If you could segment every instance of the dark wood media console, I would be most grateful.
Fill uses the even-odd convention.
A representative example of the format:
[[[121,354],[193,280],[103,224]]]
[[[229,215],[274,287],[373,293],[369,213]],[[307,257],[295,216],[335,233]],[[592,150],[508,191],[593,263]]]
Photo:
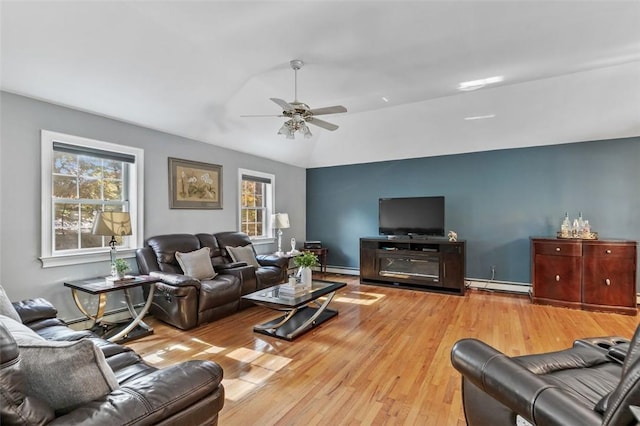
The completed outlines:
[[[387,238],[360,238],[360,280],[363,284],[386,285],[418,290],[444,292],[453,294],[464,295],[465,289],[465,241],[452,242],[442,239],[428,239],[403,237]]]

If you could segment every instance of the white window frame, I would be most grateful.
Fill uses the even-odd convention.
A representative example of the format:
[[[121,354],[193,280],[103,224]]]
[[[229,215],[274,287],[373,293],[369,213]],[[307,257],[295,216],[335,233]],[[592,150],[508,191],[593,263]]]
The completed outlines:
[[[128,245],[118,248],[118,256],[122,258],[134,258],[136,248],[142,246],[143,240],[144,218],[144,153],[143,149],[45,130],[41,130],[41,168],[42,172],[41,187],[41,255],[40,259],[44,268],[90,263],[110,260],[110,247],[106,247],[79,249],[73,252],[61,254],[55,254],[52,246],[54,229],[52,192],[53,184],[53,159],[54,155],[53,146],[54,141],[66,143],[82,147],[91,148],[134,156],[136,162],[127,166],[130,167],[128,192],[129,196],[129,211],[132,221],[132,235],[127,238]]]
[[[274,213],[275,205],[275,187],[276,183],[274,174],[239,168],[238,171],[238,216],[237,229],[242,230],[242,175],[248,175],[268,179],[271,181],[270,190],[266,191],[266,214],[265,221],[266,231],[265,235],[260,237],[252,236],[250,238],[254,244],[270,244],[275,242],[274,232],[272,228],[271,217]]]

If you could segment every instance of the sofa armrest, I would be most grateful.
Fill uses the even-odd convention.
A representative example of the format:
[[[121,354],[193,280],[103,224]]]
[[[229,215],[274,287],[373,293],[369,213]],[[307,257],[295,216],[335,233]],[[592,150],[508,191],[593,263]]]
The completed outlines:
[[[267,255],[261,254],[263,255],[256,255],[256,259],[261,266],[274,266],[286,269],[288,265],[290,257],[283,257],[270,254],[271,255]]]
[[[57,310],[50,302],[43,298],[35,298],[12,303],[13,305],[24,324],[28,324],[37,321],[46,319],[57,318]]]
[[[151,276],[160,279],[162,283],[173,286],[180,287],[187,286],[191,286],[195,287],[199,290],[201,284],[199,280],[195,278],[186,275],[164,272],[157,271],[153,271],[148,274]]]
[[[150,274],[150,272],[159,270],[159,268],[156,255],[152,248],[147,246],[147,247],[138,248],[136,251],[136,260],[140,274]]]
[[[135,425],[159,423],[183,411],[188,411],[191,406],[205,399],[209,399],[206,409],[210,417],[217,416],[224,403],[224,390],[221,384],[223,374],[221,368],[218,364],[208,361],[191,360],[156,371],[129,382],[102,398],[86,404],[63,416],[57,418],[51,425],[62,424],[80,424],[90,419],[92,424],[120,424]],[[189,424],[189,418],[183,418],[184,424]]]
[[[601,425],[602,417],[576,399],[568,393],[533,373],[504,354],[476,339],[462,339],[453,346],[451,353],[451,361],[454,367],[468,380],[483,391],[507,407],[534,424],[557,425]]]
[[[215,265],[214,268],[216,272],[223,273],[225,271],[233,269],[247,266],[247,262],[230,262],[232,263],[227,263]]]
[[[250,266],[243,262],[238,262],[242,266],[237,266],[233,268],[218,269],[219,275],[232,275],[237,277],[243,280],[247,278],[255,278],[255,268],[252,266]]]

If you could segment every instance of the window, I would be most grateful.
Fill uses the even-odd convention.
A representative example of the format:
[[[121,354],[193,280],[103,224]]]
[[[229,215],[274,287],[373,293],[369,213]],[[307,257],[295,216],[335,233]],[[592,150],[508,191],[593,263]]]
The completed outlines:
[[[141,245],[142,227],[142,204],[143,150],[74,136],[42,130],[42,137],[42,257],[43,267],[58,266],[108,260],[108,243],[110,238],[91,234],[96,211],[128,211],[131,215],[133,236],[117,237],[120,256],[131,256],[135,248]]]
[[[273,235],[270,223],[270,217],[273,212],[274,188],[275,177],[270,174],[240,169],[239,174],[240,190],[239,188],[240,209],[240,231],[247,233],[253,240],[266,239],[271,239]]]

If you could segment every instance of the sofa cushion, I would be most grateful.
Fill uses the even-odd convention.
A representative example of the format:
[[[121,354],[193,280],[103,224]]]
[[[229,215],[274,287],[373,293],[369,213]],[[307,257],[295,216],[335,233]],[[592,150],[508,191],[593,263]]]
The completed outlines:
[[[75,342],[62,342],[38,341],[34,340],[23,344],[19,344],[21,369],[24,374],[26,387],[26,394],[37,398],[45,402],[55,410],[57,414],[68,412],[85,403],[101,398],[119,387],[118,382],[113,372],[106,363],[103,353],[89,340],[82,340]]]
[[[9,317],[4,315],[0,315],[0,324],[10,333],[18,345],[30,342],[35,340],[36,341],[44,342],[46,340],[34,331],[20,322],[17,321]]]
[[[261,267],[256,258],[252,245],[246,245],[248,246],[235,247],[227,246],[225,247],[234,262],[244,262],[248,265],[258,268]]]
[[[175,255],[177,260],[185,275],[201,280],[207,280],[212,279],[217,275],[212,265],[210,255],[210,247],[204,247],[200,249],[186,253],[178,252]]]
[[[22,322],[21,318],[13,306],[4,289],[0,284],[0,314],[7,316],[19,322]]]
[[[152,237],[147,240],[145,244],[153,249],[159,269],[163,272],[176,273],[181,274],[179,265],[175,256],[176,251],[184,253],[193,251],[201,248],[199,241],[195,235],[189,234],[170,234]]]

